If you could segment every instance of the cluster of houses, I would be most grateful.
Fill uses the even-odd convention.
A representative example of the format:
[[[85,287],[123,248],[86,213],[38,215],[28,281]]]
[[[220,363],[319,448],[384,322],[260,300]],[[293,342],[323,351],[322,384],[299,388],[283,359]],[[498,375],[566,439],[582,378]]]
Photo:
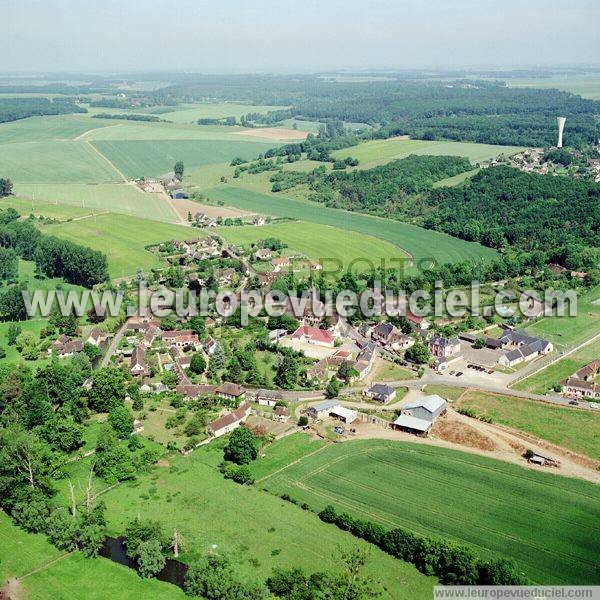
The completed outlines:
[[[351,352],[343,349],[339,349],[332,354],[318,361],[307,369],[307,379],[319,382],[326,380],[332,368],[336,370],[346,361],[348,367],[356,372],[355,379],[360,381],[364,379],[371,369],[375,358],[377,349],[373,344],[366,344],[357,354],[355,358]]]
[[[89,333],[86,339],[72,338],[62,333],[49,347],[47,351],[48,355],[56,354],[58,358],[69,358],[82,351],[84,344],[88,343],[99,348],[104,347],[110,336],[102,331],[97,327],[93,327]]]
[[[200,239],[196,238],[190,239],[184,241],[172,240],[173,247],[178,251],[185,255],[188,259],[197,261],[200,260],[206,260],[211,258],[220,257],[222,253],[219,241],[216,237],[208,236]]]
[[[509,349],[498,360],[499,365],[511,367],[534,358],[548,354],[553,351],[553,344],[550,342],[541,338],[530,335],[522,329],[507,329],[499,339],[501,349]]]
[[[600,359],[596,359],[577,371],[566,380],[562,382],[562,392],[571,397],[593,400],[600,399],[600,385],[595,381],[600,371]]]

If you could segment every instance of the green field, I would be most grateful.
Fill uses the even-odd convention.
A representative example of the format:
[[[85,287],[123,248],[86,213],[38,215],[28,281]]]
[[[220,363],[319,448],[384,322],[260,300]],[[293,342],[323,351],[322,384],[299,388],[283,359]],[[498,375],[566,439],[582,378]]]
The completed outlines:
[[[213,550],[230,554],[241,574],[252,578],[268,576],[275,567],[301,567],[308,571],[340,568],[336,558],[339,546],[347,547],[352,544],[367,545],[333,526],[324,524],[314,515],[251,486],[241,486],[223,478],[216,468],[223,455],[218,442],[213,442],[187,457],[179,455],[169,457],[170,466],[156,468],[154,475],[141,475],[137,482],[123,484],[101,495],[107,507],[108,528],[111,535],[122,532],[126,523],[137,515],[160,520],[168,532],[175,527],[182,533],[190,552],[181,557],[186,560]],[[384,583],[388,591],[382,598],[430,598],[435,579],[423,576],[413,567],[372,548],[367,572]]]
[[[514,465],[479,456],[431,446],[397,442],[371,440],[330,445],[325,449],[305,458],[259,483],[276,494],[287,493],[299,502],[307,502],[313,510],[320,510],[328,504],[359,517],[376,521],[387,527],[402,527],[423,535],[443,536],[472,546],[481,557],[504,556],[515,560],[519,569],[535,582],[547,584],[570,583],[591,584],[600,582],[596,559],[600,530],[598,526],[600,491],[597,486],[583,481],[527,470]],[[288,444],[285,439],[275,444]]]
[[[194,123],[201,118],[214,118],[219,119],[234,116],[239,119],[240,117],[249,113],[265,113],[286,108],[281,106],[271,106],[244,104],[229,102],[212,103],[185,105],[175,108],[173,111],[160,113],[160,118],[177,123]],[[143,113],[148,113],[144,109],[140,109],[136,112]]]
[[[122,179],[116,171],[85,141],[63,141],[53,140],[49,141],[0,144],[0,163],[2,167],[3,176],[8,177],[16,183],[39,183],[114,182]]]
[[[518,390],[539,394],[544,394],[550,390],[553,385],[557,384],[566,379],[578,370],[590,362],[600,357],[600,339],[587,345],[537,373],[520,381],[512,387]]]
[[[356,261],[356,268],[358,272],[377,267],[381,258],[388,260],[393,257],[404,256],[396,246],[373,237],[330,226],[303,222],[284,222],[286,223],[267,225],[262,227],[244,226],[221,227],[216,231],[230,243],[238,245],[248,244],[267,237],[279,238],[289,246],[285,251],[288,255],[299,252],[323,264],[326,270],[334,271],[341,263],[346,270],[352,261]]]
[[[577,410],[538,401],[477,391],[470,390],[461,396],[457,406],[474,409],[477,414],[490,416],[494,421],[525,432],[600,461],[600,414],[592,411]]]
[[[467,157],[473,163],[492,158],[504,153],[508,155],[519,152],[523,148],[514,146],[507,146],[462,142],[453,142],[414,140],[402,137],[382,140],[368,141],[352,147],[332,152],[333,158],[342,159],[349,156],[359,159],[359,168],[370,168],[377,165],[384,164],[392,160],[404,158],[412,154],[421,155],[446,155]]]
[[[544,317],[526,328],[529,333],[540,336],[553,342],[557,349],[562,350],[571,348],[600,333],[600,286],[596,286],[578,293],[577,304],[577,315],[572,317]]]
[[[187,167],[192,168],[208,164],[228,161],[237,156],[247,159],[255,158],[276,144],[269,142],[253,142],[242,139],[238,140],[169,140],[165,139],[155,140],[110,140],[93,141],[94,146],[114,164],[127,178],[156,177],[172,169],[173,164],[178,160],[182,160]]]
[[[474,176],[475,174],[479,172],[479,169],[476,169],[469,171],[438,181],[433,184],[433,188],[446,187],[450,187],[455,186]]]
[[[15,194],[30,200],[24,202],[25,207],[29,203],[29,212],[31,212],[31,201],[34,200],[34,214],[48,214],[45,210],[54,204],[79,207],[87,214],[102,212],[112,212],[172,223],[180,223],[179,218],[164,194],[144,193],[134,185],[123,183],[113,183],[95,184],[89,183],[55,184],[15,184]]]
[[[27,533],[14,525],[6,514],[0,511],[0,580],[3,584],[9,578],[27,576],[20,583],[15,598],[26,598],[30,600],[45,600],[50,597],[59,600],[76,599],[102,600],[113,597],[125,600],[141,598],[158,597],[166,599],[186,598],[183,592],[175,586],[155,580],[147,580],[140,577],[132,570],[103,558],[87,559],[80,553],[67,554],[54,548],[43,535]],[[40,571],[29,574],[36,569]]]
[[[81,217],[86,217],[92,214],[91,210],[78,206],[74,206],[45,201],[41,201],[36,197],[35,201],[31,198],[25,198],[10,196],[0,200],[0,206],[3,210],[10,206],[16,209],[21,215],[26,216],[32,214],[35,216],[43,216],[54,219],[65,220]],[[20,187],[19,183],[15,188]],[[23,187],[28,187],[25,183]],[[70,184],[74,186],[79,184]]]
[[[265,194],[229,186],[224,186],[208,190],[205,194],[212,199],[221,200],[227,205],[274,216],[285,217],[327,225],[372,236],[395,245],[411,255],[416,263],[421,260],[434,260],[442,264],[464,260],[482,260],[491,259],[496,256],[496,252],[478,244],[458,239],[447,235],[400,222],[326,207],[321,205],[273,195]]]
[[[511,78],[506,80],[507,85],[510,87],[554,88],[577,94],[585,98],[600,100],[600,75],[554,75],[550,77],[538,78]]]
[[[138,267],[145,271],[161,266],[159,258],[146,250],[145,246],[172,239],[184,239],[198,236],[197,232],[188,227],[150,221],[124,215],[104,214],[94,218],[53,225],[44,225],[40,227],[45,234],[53,235],[102,251],[107,255],[110,275],[114,278],[134,275]]]

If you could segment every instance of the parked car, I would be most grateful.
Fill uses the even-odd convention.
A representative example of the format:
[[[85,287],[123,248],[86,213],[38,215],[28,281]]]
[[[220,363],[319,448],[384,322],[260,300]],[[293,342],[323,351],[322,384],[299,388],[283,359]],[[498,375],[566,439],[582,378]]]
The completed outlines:
[[[579,404],[579,402],[575,400],[573,400],[569,401],[569,404],[572,405],[578,406]]]
[[[450,374],[451,376],[455,374],[456,372],[453,370],[449,372],[449,376]]]
[[[463,375],[463,372],[460,372],[460,371],[456,373],[456,377],[459,377]]]
[[[489,371],[488,369],[488,374],[490,375],[494,373],[494,371],[495,370],[491,369]]]

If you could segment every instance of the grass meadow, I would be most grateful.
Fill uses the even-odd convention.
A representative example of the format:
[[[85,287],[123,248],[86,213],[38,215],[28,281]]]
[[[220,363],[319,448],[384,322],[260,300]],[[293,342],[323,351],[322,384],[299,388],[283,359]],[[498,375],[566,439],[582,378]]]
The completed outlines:
[[[157,467],[152,475],[141,475],[136,482],[122,484],[100,496],[106,504],[109,533],[114,534],[122,532],[127,522],[139,514],[143,518],[159,519],[168,532],[175,527],[182,533],[189,551],[180,558],[187,561],[207,552],[222,552],[230,555],[240,573],[244,576],[266,578],[275,567],[301,567],[308,572],[339,568],[337,558],[340,546],[367,545],[333,526],[324,524],[313,514],[251,486],[242,486],[223,478],[216,467],[222,459],[221,440],[196,450],[191,456],[168,456],[168,466]],[[372,548],[367,572],[384,583],[386,590],[382,598],[430,598],[435,579],[420,575],[414,567]]]
[[[566,379],[578,370],[590,362],[600,357],[600,339],[585,346],[535,374],[528,377],[520,381],[512,387],[515,389],[532,393],[543,394],[551,390],[553,386]]]
[[[299,459],[283,470],[274,469],[273,474],[257,484],[276,494],[287,493],[299,502],[306,502],[317,511],[330,504],[355,516],[376,521],[389,528],[402,527],[422,535],[441,536],[470,545],[481,557],[502,556],[514,559],[518,568],[534,581],[549,584],[597,584],[600,580],[595,557],[598,551],[600,490],[592,484],[583,481],[530,471],[514,465],[475,455],[437,447],[398,442],[369,440],[330,445],[320,451]],[[276,446],[297,443],[287,438],[275,443],[267,452],[274,451]]]
[[[134,571],[103,558],[87,559],[79,552],[68,554],[58,550],[48,542],[44,535],[27,533],[13,524],[5,513],[0,512],[0,580],[5,581],[10,578],[27,576],[20,582],[20,587],[16,590],[19,598],[23,597],[32,600],[83,598],[94,600],[103,600],[110,597],[131,600],[143,597],[159,597],[167,600],[181,598],[185,598],[183,591],[171,584],[141,578]],[[41,570],[31,574],[36,568]]]
[[[388,139],[368,141],[352,147],[332,152],[332,157],[340,159],[351,156],[359,160],[359,168],[369,168],[386,163],[392,160],[405,158],[411,154],[422,155],[438,155],[461,156],[467,157],[473,164],[503,154],[513,154],[519,152],[523,148],[514,146],[507,146],[462,142],[454,142],[413,140],[402,137]]]
[[[378,265],[381,258],[386,260],[403,255],[396,246],[373,237],[330,226],[307,222],[286,222],[279,224],[273,224],[260,227],[242,226],[220,227],[216,232],[230,243],[238,245],[245,245],[267,237],[275,237],[286,243],[288,247],[285,252],[292,255],[301,253],[323,264],[325,270],[335,271],[340,264],[346,270],[352,261],[356,261],[356,272],[364,271]]]
[[[166,112],[161,112],[160,118],[177,123],[194,123],[201,118],[214,118],[219,119],[233,116],[239,118],[249,113],[259,113],[264,114],[271,111],[280,110],[286,107],[278,106],[256,105],[229,102],[218,102],[214,103],[183,105],[172,111]],[[135,112],[143,113],[147,112],[143,108]]]
[[[588,456],[596,460],[600,460],[600,413],[584,410],[578,410],[533,400],[473,390],[468,390],[459,400],[456,407],[473,409],[478,415],[490,416],[494,421],[543,439]]]
[[[434,260],[441,264],[468,259],[477,260],[493,259],[497,252],[478,244],[462,240],[437,232],[400,222],[326,207],[315,203],[309,203],[280,196],[265,194],[229,186],[223,186],[207,190],[206,195],[213,200],[221,200],[226,205],[231,205],[245,210],[285,217],[331,226],[368,235],[393,244],[413,257],[415,264],[422,260]]]
[[[116,214],[103,214],[94,218],[57,224],[40,226],[43,233],[63,238],[103,252],[107,255],[110,276],[114,278],[134,275],[138,267],[145,271],[161,266],[159,258],[145,249],[146,246],[171,239],[184,239],[198,235],[197,231],[187,227],[147,220],[141,220],[135,217]]]

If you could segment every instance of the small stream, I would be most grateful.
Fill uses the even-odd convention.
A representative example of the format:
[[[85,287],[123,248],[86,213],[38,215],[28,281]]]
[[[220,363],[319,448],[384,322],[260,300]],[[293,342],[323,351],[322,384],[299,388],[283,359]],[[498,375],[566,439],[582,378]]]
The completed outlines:
[[[99,553],[102,556],[132,569],[137,570],[136,562],[128,557],[125,549],[124,538],[120,537],[107,537]],[[158,580],[170,583],[183,589],[184,578],[188,569],[188,565],[172,558],[167,558],[165,566],[156,576]]]

